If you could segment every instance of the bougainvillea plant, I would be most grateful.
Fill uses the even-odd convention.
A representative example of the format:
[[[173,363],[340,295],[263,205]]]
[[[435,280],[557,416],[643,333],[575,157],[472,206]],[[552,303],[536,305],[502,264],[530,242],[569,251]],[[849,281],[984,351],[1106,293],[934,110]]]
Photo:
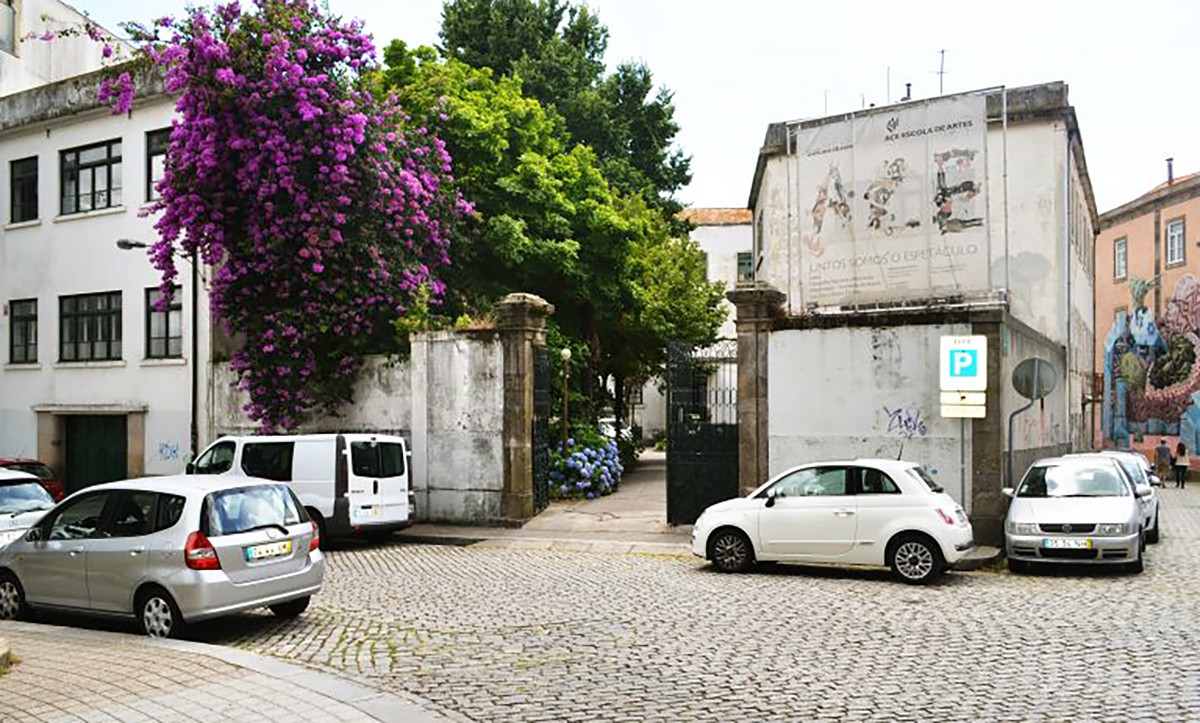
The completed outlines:
[[[294,428],[315,411],[335,413],[350,400],[362,357],[374,349],[372,338],[406,310],[418,294],[437,298],[444,292],[437,270],[447,265],[450,226],[473,211],[451,188],[451,163],[443,143],[424,127],[416,127],[392,99],[374,98],[366,88],[368,75],[375,67],[374,46],[359,22],[343,22],[307,0],[259,0],[246,12],[235,2],[208,8],[191,8],[180,18],[163,17],[148,26],[124,25],[141,57],[161,68],[167,90],[178,98],[164,174],[156,188],[161,198],[145,211],[156,216],[157,240],[149,251],[166,293],[172,289],[180,256],[213,266],[209,292],[213,315],[242,341],[230,363],[249,399],[243,410],[265,431]],[[100,98],[110,100],[114,114],[130,111],[135,93],[128,73],[104,82]]]

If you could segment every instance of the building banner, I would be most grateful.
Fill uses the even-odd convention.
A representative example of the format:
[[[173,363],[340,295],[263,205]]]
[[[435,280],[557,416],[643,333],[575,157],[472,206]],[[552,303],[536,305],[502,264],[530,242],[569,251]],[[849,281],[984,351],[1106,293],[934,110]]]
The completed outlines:
[[[795,159],[794,196],[798,201],[801,298],[808,305],[832,306],[923,299],[933,296],[970,295],[989,291],[988,231],[986,213],[986,96],[976,94],[942,98],[817,125],[798,124],[790,129],[790,150]]]

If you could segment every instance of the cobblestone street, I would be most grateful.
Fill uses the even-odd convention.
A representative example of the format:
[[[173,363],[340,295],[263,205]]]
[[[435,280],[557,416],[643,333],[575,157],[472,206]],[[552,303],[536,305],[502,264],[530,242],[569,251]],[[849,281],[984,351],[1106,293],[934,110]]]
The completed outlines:
[[[289,624],[266,616],[243,616],[199,631],[206,641],[231,645],[334,671],[380,689],[415,694],[465,718],[477,720],[813,720],[817,719],[1090,720],[1200,720],[1200,557],[1200,490],[1163,490],[1162,543],[1149,549],[1144,575],[1074,569],[1029,575],[991,572],[955,573],[928,589],[893,583],[884,572],[779,566],[740,576],[722,575],[693,558],[399,544],[333,552],[325,589],[307,615]]]

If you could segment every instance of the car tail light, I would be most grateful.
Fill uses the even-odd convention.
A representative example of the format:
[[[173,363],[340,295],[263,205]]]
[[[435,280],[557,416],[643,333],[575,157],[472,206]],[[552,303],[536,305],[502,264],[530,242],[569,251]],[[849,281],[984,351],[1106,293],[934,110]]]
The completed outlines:
[[[953,516],[940,508],[937,508],[937,512],[946,524],[951,525],[955,525],[955,520]]]
[[[55,502],[61,501],[65,496],[65,490],[61,482],[57,480],[44,479],[39,481],[43,487],[52,497]]]
[[[315,521],[310,520],[310,524],[312,529],[312,533],[309,550],[310,552],[318,549],[320,541],[319,534],[319,529]]]
[[[188,536],[185,546],[185,561],[188,568],[199,570],[212,570],[221,569],[220,562],[214,547],[204,534],[198,531],[194,531]]]

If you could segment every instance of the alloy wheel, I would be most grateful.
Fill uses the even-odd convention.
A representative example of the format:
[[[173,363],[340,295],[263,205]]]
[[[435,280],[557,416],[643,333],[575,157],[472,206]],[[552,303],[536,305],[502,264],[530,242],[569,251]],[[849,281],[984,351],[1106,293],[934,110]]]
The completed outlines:
[[[19,617],[22,605],[21,593],[15,582],[10,579],[5,579],[0,582],[0,620],[15,620]]]
[[[166,638],[170,637],[174,622],[174,616],[170,603],[157,594],[147,600],[143,606],[143,627],[148,636],[158,638]]]
[[[895,566],[899,574],[910,580],[921,580],[931,575],[934,569],[934,558],[932,552],[926,544],[912,540],[902,543],[895,552]]]
[[[744,569],[748,565],[750,558],[750,552],[748,542],[742,535],[732,532],[728,532],[720,535],[713,544],[713,561],[719,569],[726,571],[736,571]]]

